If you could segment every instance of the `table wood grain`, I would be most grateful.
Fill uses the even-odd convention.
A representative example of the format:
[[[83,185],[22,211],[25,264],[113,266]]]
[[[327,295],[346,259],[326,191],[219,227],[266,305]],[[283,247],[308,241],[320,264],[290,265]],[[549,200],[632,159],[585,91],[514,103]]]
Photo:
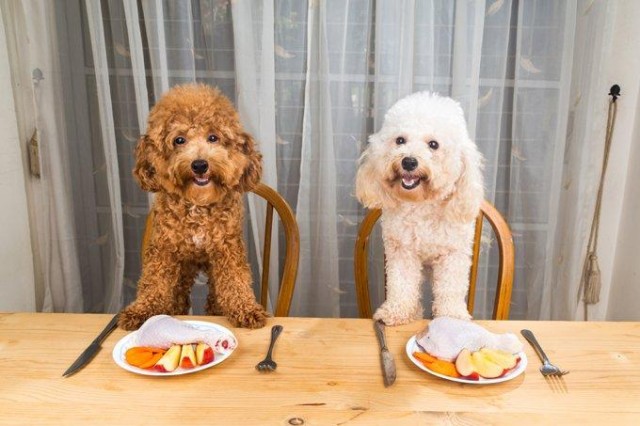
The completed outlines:
[[[121,369],[112,360],[112,348],[128,332],[118,329],[103,342],[103,348],[89,365],[71,377],[63,378],[62,374],[108,322],[111,315],[83,314],[0,313],[0,424],[248,424],[287,425],[302,421],[304,425],[423,424],[640,424],[640,323],[480,321],[482,325],[495,332],[515,332],[527,327],[534,332],[552,360],[572,373],[561,379],[544,379],[538,371],[539,361],[529,344],[524,345],[530,362],[524,374],[506,383],[480,386],[454,383],[429,375],[413,365],[404,353],[407,340],[426,325],[427,321],[387,329],[388,345],[396,360],[398,381],[388,389],[383,386],[378,349],[371,321],[356,319],[271,318],[267,327],[257,330],[233,329],[223,317],[187,317],[220,324],[232,329],[239,341],[238,349],[223,363],[197,373],[171,377],[152,377],[137,375]],[[259,373],[254,366],[266,353],[271,325],[278,323],[285,327],[273,353],[279,369],[272,373]]]

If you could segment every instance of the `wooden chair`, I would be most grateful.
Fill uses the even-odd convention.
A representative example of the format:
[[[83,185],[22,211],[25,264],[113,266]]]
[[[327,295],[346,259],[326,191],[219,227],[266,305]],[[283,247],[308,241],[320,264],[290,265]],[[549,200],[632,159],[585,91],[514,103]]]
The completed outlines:
[[[476,220],[472,264],[470,272],[470,283],[467,301],[468,311],[473,314],[480,247],[480,242],[484,217],[491,225],[498,241],[499,253],[499,271],[493,313],[493,319],[500,320],[508,319],[510,306],[514,269],[514,246],[511,232],[508,225],[500,213],[488,201],[482,200],[481,211]],[[371,318],[372,314],[368,283],[368,240],[374,226],[382,213],[378,208],[369,211],[363,220],[357,236],[354,255],[354,268],[357,299],[360,318]]]
[[[293,211],[283,197],[272,188],[261,182],[252,192],[263,198],[267,201],[263,253],[263,267],[261,281],[260,303],[266,310],[269,282],[270,257],[273,217],[274,208],[280,217],[284,229],[286,244],[286,252],[283,272],[276,304],[274,311],[274,316],[288,316],[296,280],[299,260],[300,244],[299,229]],[[153,233],[153,221],[154,215],[152,210],[147,216],[142,244],[142,254],[144,254]]]

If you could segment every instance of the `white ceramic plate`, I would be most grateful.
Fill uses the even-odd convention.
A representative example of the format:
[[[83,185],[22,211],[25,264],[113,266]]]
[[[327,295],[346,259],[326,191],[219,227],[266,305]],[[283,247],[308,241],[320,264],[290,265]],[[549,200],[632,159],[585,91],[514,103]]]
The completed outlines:
[[[224,354],[215,352],[213,361],[205,365],[199,366],[189,369],[178,368],[172,372],[159,372],[149,369],[142,369],[128,364],[125,359],[125,353],[134,343],[137,330],[121,338],[115,346],[112,353],[113,358],[117,365],[126,370],[138,374],[152,376],[173,376],[193,373],[210,368],[222,362],[230,356],[237,347],[230,351]],[[183,321],[201,330],[214,330],[225,333],[235,338],[232,332],[226,328],[220,325],[208,322],[200,321]]]
[[[516,367],[503,376],[492,379],[488,379],[480,377],[478,380],[473,380],[461,378],[455,378],[444,375],[429,369],[412,355],[415,352],[423,352],[417,345],[415,336],[412,336],[406,344],[406,353],[410,360],[419,368],[435,376],[451,381],[462,383],[477,385],[495,384],[510,380],[518,376],[524,372],[527,366],[528,361],[525,353],[521,352],[517,354],[520,358],[520,360]]]

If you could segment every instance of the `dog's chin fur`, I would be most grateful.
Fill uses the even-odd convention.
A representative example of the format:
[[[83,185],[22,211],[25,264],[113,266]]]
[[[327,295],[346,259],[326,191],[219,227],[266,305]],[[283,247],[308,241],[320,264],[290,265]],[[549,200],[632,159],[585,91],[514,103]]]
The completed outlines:
[[[184,199],[198,206],[205,206],[217,203],[224,199],[228,192],[225,187],[222,187],[212,181],[211,181],[205,186],[199,186],[195,183],[189,183],[183,191],[183,195]]]
[[[142,274],[139,282],[136,300],[122,311],[119,322],[120,327],[129,330],[138,328],[149,317],[160,314],[183,315],[189,312],[191,287],[198,272],[203,269],[209,277],[209,292],[206,308],[208,314],[225,315],[233,325],[254,328],[264,326],[267,315],[263,308],[256,302],[242,234],[243,208],[242,194],[258,185],[262,173],[261,154],[256,150],[253,138],[243,130],[237,114],[230,101],[216,89],[202,85],[176,86],[165,94],[150,113],[147,133],[141,137],[136,148],[136,163],[134,175],[144,190],[155,192],[153,233],[143,258]],[[206,170],[201,170],[195,160],[206,162]]]
[[[434,315],[469,319],[465,299],[467,293],[474,225],[484,195],[481,170],[482,158],[468,135],[463,112],[459,105],[451,99],[421,91],[397,102],[387,113],[382,127],[379,132],[370,136],[368,146],[361,157],[356,177],[356,196],[365,207],[382,209],[382,227],[386,259],[387,299],[374,315],[389,325],[403,324],[421,317],[422,313],[420,284],[424,265],[429,264],[433,269]],[[416,163],[411,171],[402,167],[402,160],[409,157]],[[431,141],[439,142],[435,149]]]

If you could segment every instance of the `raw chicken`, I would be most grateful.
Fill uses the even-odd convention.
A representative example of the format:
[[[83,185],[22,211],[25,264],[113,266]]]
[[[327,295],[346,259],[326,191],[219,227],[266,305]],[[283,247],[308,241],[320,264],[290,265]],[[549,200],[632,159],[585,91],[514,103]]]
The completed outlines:
[[[214,351],[223,354],[235,348],[237,343],[234,337],[228,334],[214,330],[201,330],[191,325],[167,315],[158,315],[150,318],[143,324],[137,332],[134,346],[139,346],[154,347],[166,349],[175,344],[205,343],[212,347]]]
[[[472,352],[485,348],[502,350],[512,353],[520,352],[524,347],[515,334],[510,333],[498,334],[492,333],[474,322],[447,317],[437,317],[421,332],[416,335],[417,344],[425,351],[435,357],[445,360],[453,361],[461,351],[465,348]]]

